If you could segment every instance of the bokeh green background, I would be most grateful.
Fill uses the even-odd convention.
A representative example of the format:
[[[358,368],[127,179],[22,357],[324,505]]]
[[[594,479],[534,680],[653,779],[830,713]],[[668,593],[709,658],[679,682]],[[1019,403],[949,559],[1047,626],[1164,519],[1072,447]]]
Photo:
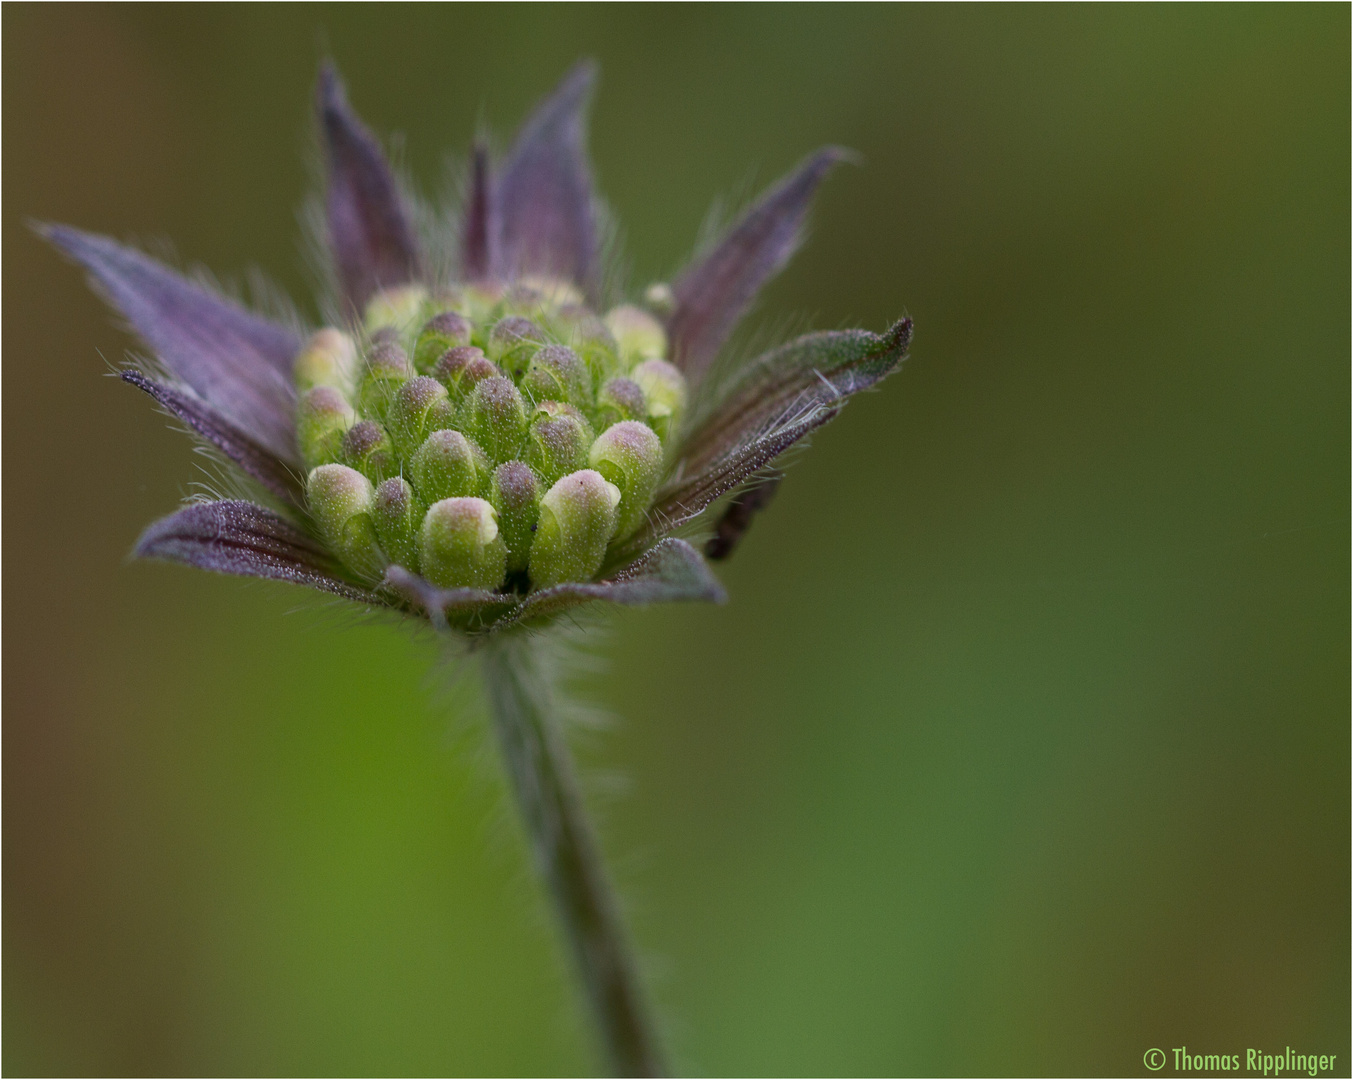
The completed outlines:
[[[1349,1057],[1349,9],[1345,7],[96,7],[7,5],[3,13],[4,1069],[7,1073],[577,1073],[594,1068],[589,1036],[502,792],[473,687],[428,678],[433,643],[285,588],[123,561],[140,527],[174,508],[201,461],[135,391],[102,377],[131,344],[69,266],[27,232],[28,218],[61,220],[128,239],[172,238],[180,258],[236,280],[258,265],[313,312],[295,213],[308,189],[309,92],[320,55],[336,56],[358,109],[380,132],[401,132],[410,174],[430,193],[484,118],[505,135],[580,54],[603,64],[591,138],[597,177],[624,227],[635,287],[679,268],[714,197],[757,188],[825,141],[857,148],[866,166],[838,171],[820,194],[810,244],[765,296],[756,325],[881,328],[905,310],[918,324],[912,360],[818,437],[723,575],[730,605],[623,613],[595,649],[609,667],[584,689],[621,722],[582,741],[605,838],[681,1069],[712,1074],[1139,1074],[1147,1047],[1310,1049]]]

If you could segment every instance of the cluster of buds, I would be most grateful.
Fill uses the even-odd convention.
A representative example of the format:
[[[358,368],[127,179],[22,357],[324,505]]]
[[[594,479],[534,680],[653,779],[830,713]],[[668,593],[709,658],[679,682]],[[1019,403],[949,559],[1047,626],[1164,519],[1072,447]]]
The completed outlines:
[[[593,577],[612,542],[625,539],[643,522],[686,399],[685,379],[666,358],[667,338],[660,320],[638,306],[618,306],[600,318],[584,305],[581,293],[566,282],[529,278],[507,286],[480,285],[434,293],[416,284],[379,292],[367,303],[360,344],[344,331],[328,327],[313,334],[295,361],[298,444],[307,469],[307,504],[321,536],[355,575],[379,580],[394,563],[442,588],[510,589],[520,592]]]
[[[336,288],[327,305],[337,324],[311,333],[268,319],[113,240],[61,226],[44,233],[79,263],[149,347],[155,362],[121,372],[228,461],[267,503],[232,498],[189,506],[147,528],[135,552],[220,572],[291,581],[477,634],[545,623],[578,604],[719,600],[724,592],[704,560],[726,559],[773,490],[776,458],[839,413],[847,399],[897,370],[911,340],[909,319],[879,335],[857,330],[809,334],[711,376],[730,335],[760,289],[794,251],[812,193],[844,153],[823,147],[766,192],[668,286],[650,288],[643,307],[624,304],[606,310],[596,205],[584,144],[586,107],[596,70],[585,62],[532,113],[501,163],[476,147],[459,219],[442,223],[460,242],[453,276],[435,270],[414,214],[374,135],[356,118],[333,68],[322,69],[315,99],[326,159],[326,238]],[[703,554],[676,533],[727,497]]]

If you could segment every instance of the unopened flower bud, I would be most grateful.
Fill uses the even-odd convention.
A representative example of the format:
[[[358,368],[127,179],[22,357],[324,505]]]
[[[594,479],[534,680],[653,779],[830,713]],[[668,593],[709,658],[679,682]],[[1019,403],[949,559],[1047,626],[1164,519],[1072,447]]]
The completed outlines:
[[[432,431],[451,426],[455,411],[445,387],[435,379],[427,376],[415,376],[400,388],[388,412],[389,429],[396,449],[402,457],[409,457]]]
[[[534,402],[549,400],[564,402],[577,406],[588,404],[590,397],[590,378],[583,361],[572,349],[562,345],[548,345],[535,352],[529,363],[526,374],[521,383],[521,390]]]
[[[643,391],[638,384],[629,378],[617,377],[607,381],[598,393],[595,417],[598,428],[603,430],[615,423],[625,420],[643,420],[647,411],[647,405]]]
[[[444,429],[432,432],[413,455],[410,462],[409,473],[419,495],[425,503],[430,504],[447,498],[478,495],[484,485],[489,464],[479,449],[459,431]]]
[[[499,529],[494,509],[487,501],[477,498],[448,498],[433,504],[424,519],[418,536],[421,574],[434,584],[446,588],[471,588],[492,589],[501,584],[505,574],[507,549]]]
[[[524,403],[520,393],[510,379],[504,376],[496,376],[484,380],[476,385],[462,407],[462,429],[479,444],[495,463],[516,457],[526,433],[527,421]]]
[[[382,327],[392,327],[402,335],[419,319],[427,296],[427,290],[422,285],[404,285],[380,291],[368,301],[364,321],[368,334]]]
[[[638,364],[631,373],[631,378],[643,391],[646,402],[646,420],[664,442],[669,441],[687,401],[687,390],[685,378],[675,366],[662,359],[649,359]]]
[[[580,356],[592,377],[593,386],[620,372],[619,348],[614,338],[604,322],[588,309],[579,305],[568,305],[556,311],[549,323],[557,336]]]
[[[662,467],[663,451],[659,437],[646,425],[636,421],[624,421],[611,426],[591,446],[588,464],[619,489],[621,497],[616,509],[616,537],[626,536],[643,521]]]
[[[383,418],[399,389],[414,373],[406,354],[400,345],[383,336],[377,340],[368,353],[366,369],[362,372],[358,397],[359,410],[366,415],[374,415]]]
[[[529,571],[533,586],[543,588],[565,582],[590,580],[601,565],[610,539],[615,530],[615,508],[621,497],[620,491],[594,470],[584,469],[562,478],[553,485],[542,499],[538,523],[529,558]]]
[[[661,323],[652,314],[632,305],[623,305],[613,309],[605,315],[605,321],[619,347],[622,365],[629,368],[643,359],[660,358],[666,356],[667,346],[666,333]]]
[[[524,462],[515,460],[502,463],[494,472],[488,500],[497,512],[500,531],[508,550],[507,569],[514,571],[526,568],[538,517],[541,494],[540,484],[534,472]]]
[[[293,367],[295,386],[302,392],[317,386],[329,386],[346,393],[351,392],[354,386],[358,363],[356,346],[349,336],[334,328],[323,328],[312,335],[296,358]]]
[[[460,401],[467,397],[476,385],[485,379],[502,374],[501,370],[486,357],[482,350],[475,346],[459,346],[449,350],[440,357],[430,373],[446,387],[454,401]]]
[[[661,318],[669,317],[675,309],[676,303],[672,288],[666,283],[659,282],[649,285],[644,294],[644,303],[650,312]]]
[[[385,430],[380,424],[370,420],[362,420],[353,425],[344,435],[342,445],[342,461],[362,473],[375,484],[399,473],[399,463],[393,444]]]
[[[531,416],[527,438],[526,459],[536,470],[547,487],[563,476],[585,467],[588,463],[588,453],[594,438],[593,430],[581,413],[571,405],[556,401],[545,401],[538,404]]]
[[[303,462],[309,468],[336,461],[340,456],[344,434],[356,420],[356,415],[351,405],[339,390],[328,386],[317,386],[304,393],[298,405],[297,416],[297,439]]]
[[[388,558],[414,573],[419,572],[418,534],[426,510],[407,480],[401,477],[393,477],[383,481],[375,490],[371,514],[379,541]]]
[[[583,303],[584,297],[576,285],[563,279],[541,275],[525,275],[518,280],[518,285],[536,294],[541,302],[552,306],[579,305]]]
[[[463,287],[459,307],[474,323],[488,322],[498,312],[503,301],[506,290],[504,286],[496,283],[478,282]]]
[[[419,332],[414,349],[414,367],[421,373],[428,373],[447,350],[470,344],[472,328],[470,321],[454,311],[444,311],[427,322]]]
[[[499,320],[491,330],[487,341],[486,352],[508,375],[516,377],[526,370],[531,357],[545,342],[545,332],[535,323],[526,317],[509,315]]]
[[[306,490],[307,504],[320,534],[329,546],[347,566],[363,575],[372,576],[379,574],[385,565],[371,513],[373,502],[373,489],[369,480],[356,470],[340,464],[326,464],[313,469],[308,476]]]

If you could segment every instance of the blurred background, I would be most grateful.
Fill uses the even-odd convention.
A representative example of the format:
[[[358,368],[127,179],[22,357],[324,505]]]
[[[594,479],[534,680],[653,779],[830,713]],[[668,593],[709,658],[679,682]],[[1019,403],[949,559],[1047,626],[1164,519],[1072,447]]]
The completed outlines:
[[[505,137],[579,55],[603,64],[591,131],[596,177],[622,223],[634,289],[679,269],[715,197],[754,191],[827,141],[863,154],[823,187],[807,248],[766,294],[753,326],[881,329],[905,311],[918,325],[912,360],[818,436],[723,575],[729,606],[622,612],[593,646],[605,666],[581,690],[620,721],[580,741],[603,831],[680,1069],[705,1074],[1142,1074],[1146,1048],[1312,1050],[1350,1060],[1349,569],[1350,131],[1348,7],[118,7],[9,5],[3,11],[4,520],[3,1067],[8,1074],[571,1074],[596,1068],[589,1034],[504,797],[473,684],[429,677],[435,643],[292,589],[124,560],[140,529],[187,493],[202,461],[136,391],[103,377],[134,343],[26,221],[46,218],[173,250],[231,282],[259,266],[314,316],[296,213],[309,189],[310,91],[320,56],[337,58],[359,113],[394,141],[419,189],[433,196],[483,120]]]

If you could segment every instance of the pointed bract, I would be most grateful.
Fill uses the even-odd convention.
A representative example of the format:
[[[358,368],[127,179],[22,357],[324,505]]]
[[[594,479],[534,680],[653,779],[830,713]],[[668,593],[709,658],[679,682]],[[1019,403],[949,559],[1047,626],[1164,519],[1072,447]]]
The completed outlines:
[[[333,561],[309,536],[271,511],[246,501],[226,500],[192,505],[152,524],[142,535],[132,553],[139,558],[163,559],[221,573],[270,579],[305,585],[363,603],[384,604],[376,594],[341,579]]]
[[[149,378],[138,370],[128,369],[119,373],[123,380],[147,393],[163,407],[188,425],[192,430],[212,444],[246,473],[274,494],[298,506],[304,506],[303,487],[297,473],[275,455],[252,440],[205,402],[189,392]]]
[[[817,186],[833,166],[850,155],[835,146],[819,150],[758,200],[710,251],[684,272],[673,288],[676,306],[668,321],[673,361],[694,384],[703,375],[762,286],[786,263],[797,246],[806,210]]]
[[[720,396],[719,403],[696,422],[683,441],[683,470],[691,475],[738,446],[798,422],[814,409],[833,407],[896,370],[910,349],[912,320],[902,319],[881,335],[862,330],[818,332],[805,335],[772,350],[752,361]]]
[[[494,184],[495,210],[499,216],[501,245],[493,271],[502,276],[537,274],[565,278],[585,287],[593,284],[597,243],[592,188],[585,147],[585,111],[596,76],[596,64],[586,60],[573,68],[550,97],[538,106],[523,127]]]
[[[471,167],[470,181],[461,228],[461,270],[467,280],[480,281],[489,277],[498,260],[497,251],[499,228],[492,185],[490,180],[487,148],[481,143],[475,146]]]
[[[359,313],[374,292],[413,280],[421,270],[422,260],[409,212],[379,143],[348,105],[343,85],[333,65],[325,64],[320,70],[316,103],[326,151],[327,177],[326,206],[328,238],[344,299]]]
[[[897,369],[907,352],[911,337],[911,319],[902,319],[882,336],[859,330],[808,334],[755,360],[719,404],[688,436],[676,475],[657,494],[644,527],[617,549],[621,554],[634,552],[700,514],[710,503],[756,474],[802,437],[835,417],[850,396],[871,386]]]
[[[572,607],[595,600],[629,606],[641,606],[655,603],[684,601],[725,602],[727,593],[696,550],[684,540],[669,538],[657,543],[608,579],[593,583],[567,583],[534,592],[524,600],[509,621],[517,622],[554,614]]]
[[[396,563],[386,568],[383,584],[405,598],[413,606],[424,611],[432,622],[440,628],[447,626],[447,614],[476,614],[485,609],[502,607],[515,602],[515,597],[501,595],[488,590],[473,588],[441,588]]]
[[[191,281],[150,257],[107,238],[60,225],[42,227],[44,236],[89,271],[97,290],[122,314],[166,368],[237,429],[287,464],[297,462],[293,417],[295,393],[291,380],[291,363],[303,343],[294,332],[251,313],[238,304]]]

